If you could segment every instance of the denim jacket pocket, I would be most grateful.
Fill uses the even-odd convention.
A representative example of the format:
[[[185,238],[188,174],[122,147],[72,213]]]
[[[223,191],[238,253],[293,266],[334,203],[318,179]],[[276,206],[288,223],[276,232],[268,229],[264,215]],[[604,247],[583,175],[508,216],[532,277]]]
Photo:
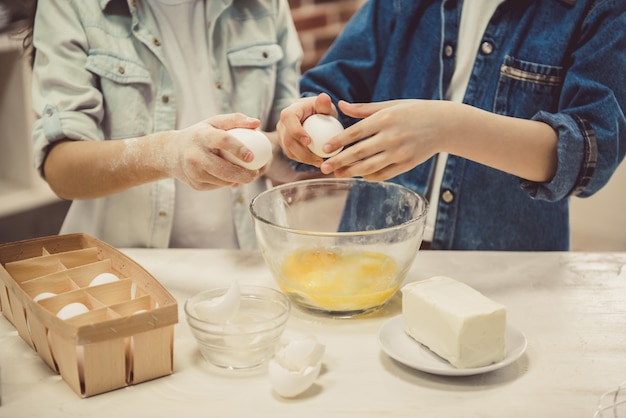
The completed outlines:
[[[251,46],[228,52],[228,61],[231,71],[233,86],[233,92],[236,98],[236,109],[246,115],[264,120],[268,117],[274,98],[278,63],[284,58],[284,52],[278,44],[269,43]]]
[[[565,70],[561,67],[542,64],[525,61],[507,55],[501,65],[494,105],[494,111],[500,114],[529,119],[540,111],[553,112],[557,110],[561,90],[563,85]]]
[[[234,51],[228,52],[228,60],[231,67],[265,67],[273,65],[282,59],[284,55],[281,47],[276,44],[266,44],[262,45],[256,45]]]
[[[91,50],[86,63],[86,69],[97,76],[102,94],[104,113],[102,123],[102,128],[105,139],[115,139],[133,137],[143,135],[149,132],[149,113],[148,104],[151,103],[152,92],[150,72],[140,62],[114,55],[104,50]]]

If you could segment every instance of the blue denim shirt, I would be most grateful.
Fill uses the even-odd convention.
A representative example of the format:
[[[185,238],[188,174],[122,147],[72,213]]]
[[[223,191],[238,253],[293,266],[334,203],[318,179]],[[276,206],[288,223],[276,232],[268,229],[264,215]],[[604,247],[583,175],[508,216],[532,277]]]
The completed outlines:
[[[61,140],[111,140],[136,137],[176,128],[176,99],[172,78],[168,72],[157,24],[144,0],[39,0],[34,30],[34,45],[37,49],[33,72],[33,107],[39,117],[33,130],[35,164],[40,170],[51,144]],[[274,131],[282,109],[298,97],[298,84],[302,51],[286,0],[223,0],[218,14],[205,16],[210,27],[208,42],[212,68],[216,81],[215,90],[199,93],[215,95],[223,113],[239,112],[261,119],[263,130]],[[172,225],[175,197],[175,179],[164,179],[140,186],[100,199],[73,201],[61,232],[86,232],[119,247],[168,247]],[[264,178],[232,190],[233,215],[240,248],[250,248],[256,245],[253,227],[248,210],[248,202],[265,187]]]
[[[432,245],[433,249],[502,250],[569,250],[569,225],[568,204],[570,196],[589,197],[607,183],[626,153],[626,81],[623,70],[626,66],[626,2],[619,0],[509,0],[500,5],[492,17],[483,36],[464,99],[467,104],[499,114],[546,122],[558,133],[558,169],[553,179],[545,183],[533,183],[456,156],[448,157],[441,189],[439,204]],[[356,14],[316,68],[306,72],[301,82],[302,95],[328,92],[334,101],[367,102],[406,98],[441,100],[449,84],[454,68],[462,0],[369,0]],[[426,194],[434,163],[432,159],[391,180]],[[356,121],[341,117],[346,126]]]

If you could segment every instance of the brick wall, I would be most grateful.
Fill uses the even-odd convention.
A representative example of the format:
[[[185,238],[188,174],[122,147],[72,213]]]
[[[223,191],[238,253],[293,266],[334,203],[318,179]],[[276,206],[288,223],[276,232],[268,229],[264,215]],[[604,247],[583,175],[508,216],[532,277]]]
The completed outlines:
[[[304,53],[302,65],[302,71],[306,71],[317,63],[328,47],[343,28],[345,24],[359,7],[363,4],[365,0],[289,0],[294,22],[299,34]]]

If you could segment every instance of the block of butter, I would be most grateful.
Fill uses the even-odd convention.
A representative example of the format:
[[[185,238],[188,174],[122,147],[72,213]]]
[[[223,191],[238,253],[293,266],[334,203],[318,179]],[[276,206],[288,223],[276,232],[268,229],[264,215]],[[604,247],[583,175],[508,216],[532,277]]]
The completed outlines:
[[[504,307],[467,285],[448,277],[438,276],[425,280],[407,284],[402,289],[402,312],[405,332],[414,339],[424,345],[457,368],[472,368],[485,366],[503,359],[506,353],[505,341],[506,323],[506,311]]]

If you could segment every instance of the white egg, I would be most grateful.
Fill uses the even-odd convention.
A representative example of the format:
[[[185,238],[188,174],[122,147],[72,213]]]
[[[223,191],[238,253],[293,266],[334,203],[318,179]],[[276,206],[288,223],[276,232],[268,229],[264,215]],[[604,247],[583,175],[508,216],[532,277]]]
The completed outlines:
[[[207,300],[199,302],[195,305],[195,311],[198,317],[201,319],[215,323],[225,323],[234,317],[238,312],[240,307],[241,295],[239,286],[237,280],[233,280],[229,288],[224,295],[211,300]]]
[[[108,283],[115,282],[120,280],[118,276],[112,273],[106,272],[98,275],[90,282],[89,286],[94,286]]]
[[[307,146],[312,152],[321,157],[326,158],[333,156],[340,152],[343,148],[338,149],[331,153],[326,153],[321,149],[326,142],[344,130],[342,124],[335,118],[329,115],[319,114],[315,114],[308,117],[303,123],[303,127],[311,139],[311,143]]]
[[[321,345],[314,337],[310,336],[305,338],[291,339],[283,338],[278,345],[274,358],[268,363],[268,372],[271,384],[273,388],[280,396],[288,398],[297,396],[307,390],[315,381],[320,373],[325,347],[322,343]]]
[[[89,310],[86,305],[78,302],[74,302],[67,305],[62,308],[57,312],[57,316],[61,319],[68,319],[75,316],[88,312]]]
[[[48,292],[43,292],[33,297],[33,301],[37,302],[38,301],[51,297],[58,295],[56,293]]]
[[[272,145],[267,136],[258,130],[242,128],[235,128],[227,131],[245,145],[249,149],[251,150],[254,156],[253,160],[249,162],[245,162],[239,159],[232,154],[228,152],[223,153],[224,158],[233,163],[248,169],[251,170],[258,170],[269,162],[272,156]]]

